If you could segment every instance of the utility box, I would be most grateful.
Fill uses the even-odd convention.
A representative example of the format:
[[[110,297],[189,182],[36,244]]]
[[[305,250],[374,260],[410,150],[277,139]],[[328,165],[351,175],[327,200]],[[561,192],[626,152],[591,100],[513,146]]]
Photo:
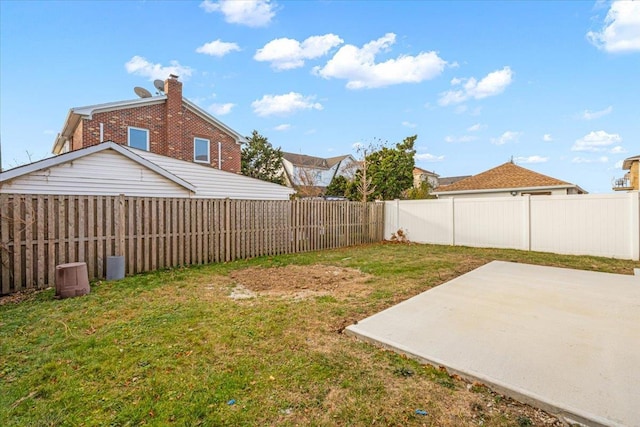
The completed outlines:
[[[106,273],[106,281],[115,280],[119,280],[125,278],[125,263],[124,256],[107,256]]]
[[[55,286],[56,292],[55,297],[61,299],[79,296],[88,294],[90,292],[90,288],[88,278],[87,265],[83,262],[77,262],[75,263],[69,263],[56,266],[56,275]]]

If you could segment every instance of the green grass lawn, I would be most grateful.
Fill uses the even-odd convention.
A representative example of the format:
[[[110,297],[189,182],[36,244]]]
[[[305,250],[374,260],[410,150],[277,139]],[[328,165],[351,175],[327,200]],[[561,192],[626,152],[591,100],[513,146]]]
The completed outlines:
[[[5,301],[0,307],[0,426],[250,425],[410,425],[451,426],[470,425],[503,426],[554,425],[554,420],[535,410],[502,397],[481,386],[468,384],[434,368],[425,366],[341,334],[343,327],[493,260],[501,260],[629,274],[639,262],[503,250],[407,244],[380,244],[336,250],[256,259],[143,274],[115,282],[93,282],[90,296],[55,301],[53,289],[27,295],[22,301]],[[257,277],[269,280],[270,268],[319,265],[356,269],[363,274],[357,292],[350,293],[348,281],[336,293],[312,294],[302,297],[262,293],[253,298],[233,300],[229,296],[236,285],[232,275],[239,270],[253,268]]]

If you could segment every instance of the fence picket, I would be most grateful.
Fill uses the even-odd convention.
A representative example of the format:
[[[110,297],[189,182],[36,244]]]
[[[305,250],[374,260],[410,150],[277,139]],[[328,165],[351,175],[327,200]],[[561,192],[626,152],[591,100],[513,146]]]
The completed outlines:
[[[362,241],[382,240],[384,206],[371,206],[349,202],[301,201],[257,201],[222,199],[182,199],[116,196],[73,196],[0,194],[0,229],[1,255],[0,290],[3,295],[31,287],[42,288],[53,285],[56,265],[81,260],[87,262],[90,279],[103,279],[106,273],[105,257],[113,255],[125,256],[126,274],[184,265],[228,261],[236,259],[322,249],[341,246],[351,241],[340,236],[354,226],[354,235],[369,237]],[[352,223],[353,219],[347,215],[341,217],[339,212],[349,212],[349,205],[362,220],[360,224]],[[367,234],[367,229],[380,231]]]
[[[13,269],[15,283],[22,284],[22,231],[20,226],[22,223],[21,206],[23,198],[22,197],[14,199],[13,208],[13,213],[12,217],[13,221],[13,263],[14,271]]]
[[[10,243],[10,225],[13,218],[9,216],[10,199],[8,194],[0,194],[0,268],[1,272],[0,277],[2,284],[0,287],[0,292],[3,294],[8,294],[12,288],[11,284],[12,278],[10,264],[11,266],[11,258],[10,254],[11,250]]]
[[[38,286],[53,286],[55,278],[56,256],[56,238],[55,203],[54,205],[55,196],[49,195],[47,198],[47,240],[45,244],[47,245],[47,260],[46,264],[47,268],[46,281]]]

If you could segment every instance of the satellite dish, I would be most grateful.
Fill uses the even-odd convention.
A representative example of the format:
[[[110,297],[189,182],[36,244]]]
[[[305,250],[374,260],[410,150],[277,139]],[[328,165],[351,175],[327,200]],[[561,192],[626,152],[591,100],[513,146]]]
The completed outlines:
[[[164,83],[162,80],[158,79],[156,79],[153,84],[156,89],[161,92],[164,92]]]
[[[134,91],[140,98],[147,98],[152,97],[152,94],[147,90],[141,87],[136,87],[135,86]]]

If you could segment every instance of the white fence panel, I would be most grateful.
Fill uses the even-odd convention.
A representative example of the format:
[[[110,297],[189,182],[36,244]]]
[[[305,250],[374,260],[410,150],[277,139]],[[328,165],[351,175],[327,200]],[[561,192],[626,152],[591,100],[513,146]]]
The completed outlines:
[[[603,195],[563,196],[550,198],[538,197],[531,198],[531,249],[537,251],[582,255],[586,254],[609,257],[624,258],[631,258],[632,216],[632,197],[621,197],[617,194]]]
[[[527,249],[526,231],[528,227],[527,218],[525,214],[527,197],[515,198],[497,198],[465,199],[467,198],[454,199],[455,237],[455,244],[468,246],[485,247]]]
[[[385,202],[385,238],[389,238],[399,229],[404,229],[410,242],[521,249],[568,254],[590,255],[640,260],[640,192],[627,193],[560,196],[540,196],[445,199],[441,200],[395,201]]]
[[[450,200],[428,200],[385,202],[385,238],[387,239],[400,228],[409,235],[411,241],[420,243],[453,244],[453,218]]]

